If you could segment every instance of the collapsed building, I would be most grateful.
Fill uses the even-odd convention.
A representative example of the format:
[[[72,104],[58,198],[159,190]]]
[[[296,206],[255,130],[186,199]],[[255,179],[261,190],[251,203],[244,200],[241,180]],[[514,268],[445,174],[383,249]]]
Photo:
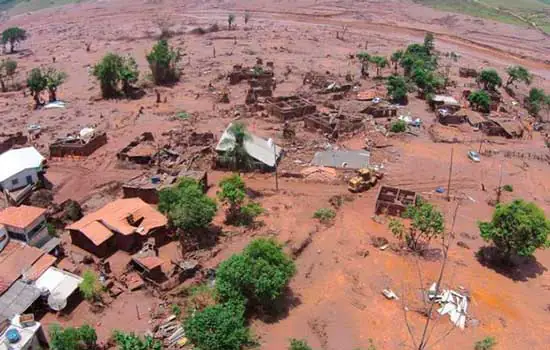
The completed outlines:
[[[249,67],[244,67],[241,65],[234,65],[232,71],[228,75],[229,83],[234,86],[244,80],[253,80],[251,79],[260,80],[273,80],[274,74],[270,64],[266,69],[261,65],[257,65],[251,68]]]
[[[117,154],[117,158],[122,161],[132,162],[137,164],[148,165],[153,164],[154,158],[158,151],[153,134],[150,132],[145,132],[138,137],[119,152]]]
[[[477,78],[478,74],[477,70],[473,69],[474,68],[460,67],[459,70],[459,76],[463,78]]]
[[[299,118],[312,113],[316,112],[316,106],[309,101],[299,96],[283,96],[285,97],[268,98],[266,102],[266,110],[272,115],[283,121]]]
[[[196,181],[205,193],[208,187],[206,171],[183,170],[175,175],[165,174],[142,174],[130,180],[122,186],[124,198],[139,198],[145,202],[151,204],[157,204],[159,200],[159,193],[162,189],[171,187],[176,185],[181,178],[190,178]]]
[[[500,136],[508,138],[522,138],[524,131],[523,125],[518,120],[507,118],[485,117],[479,114],[469,113],[468,116],[468,121],[471,126],[480,130],[488,136]]]
[[[26,145],[28,141],[28,137],[21,132],[15,133],[0,133],[0,154],[1,154],[9,150],[15,146],[21,146]]]
[[[342,134],[353,132],[364,128],[364,122],[365,118],[361,116],[350,115],[337,112],[339,111],[331,111],[329,112],[318,112],[304,117],[304,128],[311,130],[319,130],[323,133],[328,134],[332,138],[337,138]]]
[[[376,200],[375,211],[376,214],[382,214],[394,216],[402,216],[408,206],[414,205],[416,204],[417,196],[416,192],[388,186],[381,186]]]
[[[97,132],[91,128],[85,128],[80,131],[79,136],[70,136],[58,139],[49,146],[50,153],[50,157],[80,156],[81,157],[90,155],[99,148],[107,143],[107,134],[104,132]]]
[[[383,101],[383,102],[374,103],[374,102],[369,103],[361,112],[367,114],[371,115],[375,118],[389,118],[397,116],[397,107],[387,102]]]

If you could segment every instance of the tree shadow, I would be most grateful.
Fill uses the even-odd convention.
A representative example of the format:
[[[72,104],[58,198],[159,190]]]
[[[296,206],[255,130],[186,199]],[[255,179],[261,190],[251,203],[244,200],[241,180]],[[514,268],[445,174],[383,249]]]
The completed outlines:
[[[208,249],[212,248],[216,246],[222,233],[222,227],[215,225],[210,225],[208,228],[191,232],[180,232],[180,239],[185,246],[187,251],[197,250]]]
[[[260,320],[268,324],[275,323],[284,319],[288,316],[291,310],[301,304],[301,299],[293,293],[293,291],[287,286],[279,298],[271,304],[268,308],[259,306],[250,309],[251,315]]]
[[[517,256],[512,258],[511,261],[505,260],[497,249],[496,247],[488,246],[480,248],[476,254],[476,258],[480,264],[490,269],[511,279],[516,282],[520,281],[525,282],[530,279],[535,278],[543,274],[547,269],[534,257],[521,257]]]

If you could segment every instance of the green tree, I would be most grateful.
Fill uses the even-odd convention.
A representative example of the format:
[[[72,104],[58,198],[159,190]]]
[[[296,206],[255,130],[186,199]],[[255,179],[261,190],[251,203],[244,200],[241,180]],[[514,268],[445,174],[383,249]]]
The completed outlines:
[[[13,78],[16,72],[17,68],[17,62],[13,60],[9,59],[6,59],[1,61],[0,66],[0,84],[2,93],[7,91],[7,80],[9,79],[13,82]]]
[[[505,86],[508,87],[517,81],[525,83],[526,85],[530,85],[532,81],[533,76],[530,73],[525,67],[517,65],[518,66],[512,66],[507,68],[506,71],[508,75],[508,78],[506,82]]]
[[[472,107],[477,110],[483,112],[489,112],[490,108],[491,100],[490,96],[486,92],[482,90],[472,92],[469,96],[468,99]]]
[[[245,142],[251,139],[250,135],[245,124],[241,122],[233,122],[228,130],[229,137],[221,145],[228,148],[223,157],[224,161],[232,164],[234,169],[238,171],[249,169],[251,165],[251,160],[245,147]]]
[[[162,350],[163,348],[162,343],[159,341],[154,339],[150,336],[145,336],[143,340],[138,336],[133,333],[128,334],[123,332],[118,331],[114,331],[114,339],[117,345],[119,350]]]
[[[417,87],[422,90],[422,94],[425,96],[433,94],[444,86],[444,79],[432,71],[421,67],[415,67],[412,73],[411,78]]]
[[[425,202],[422,202],[416,205],[408,207],[403,216],[411,221],[408,229],[392,220],[390,223],[390,228],[395,236],[399,238],[404,238],[409,249],[415,251],[419,251],[429,244],[431,240],[442,235],[444,230],[444,219],[443,214],[436,209],[433,205]]]
[[[288,350],[312,350],[312,349],[305,340],[297,339],[294,338],[290,339],[290,344]]]
[[[245,184],[241,177],[237,174],[234,174],[223,179],[219,182],[220,190],[218,193],[218,197],[221,202],[227,205],[226,218],[227,223],[246,226],[252,224],[255,218],[263,212],[263,208],[258,203],[247,201],[246,188]]]
[[[40,68],[33,68],[30,72],[27,79],[27,85],[35,101],[35,109],[37,109],[42,103],[40,99],[40,95],[43,90],[46,89],[48,83],[47,78],[43,73]]]
[[[547,119],[550,119],[550,94],[545,96],[543,102],[543,106],[547,113]]]
[[[82,276],[83,280],[80,284],[79,288],[82,294],[85,299],[90,301],[99,299],[101,295],[102,288],[99,281],[98,277],[96,273],[90,270],[85,270]]]
[[[228,17],[228,29],[231,30],[232,26],[233,22],[234,24],[235,19],[235,15],[233,14],[229,14]]]
[[[377,71],[376,70],[377,77],[380,77],[381,75],[381,70],[386,67],[389,63],[388,61],[385,57],[381,56],[371,56],[370,59],[370,63],[371,61],[374,65],[375,64]]]
[[[159,193],[159,210],[167,215],[173,226],[186,231],[194,231],[207,228],[210,224],[217,211],[217,207],[215,201],[203,193],[202,189],[197,182],[192,179],[186,178],[180,181],[176,187],[162,189]]]
[[[495,347],[497,343],[495,338],[493,337],[487,337],[482,340],[478,341],[474,344],[474,349],[477,350],[491,350]]]
[[[169,46],[167,40],[159,40],[150,53],[146,57],[152,73],[152,77],[155,84],[160,85],[173,83],[179,80],[180,74],[177,65],[181,58],[181,54],[179,50],[175,50]]]
[[[2,42],[4,46],[9,43],[10,47],[10,53],[14,53],[16,45],[22,41],[26,40],[28,36],[26,31],[24,29],[17,27],[10,27],[2,32]]]
[[[398,50],[394,52],[393,52],[391,56],[391,62],[393,63],[395,72],[397,73],[398,65],[403,56],[404,53],[403,50]]]
[[[394,102],[399,103],[406,103],[407,99],[407,95],[408,91],[406,82],[404,78],[396,75],[391,75],[388,80],[386,86],[389,98]]]
[[[65,82],[67,75],[65,72],[59,71],[52,67],[48,68],[43,74],[46,79],[46,87],[48,91],[49,95],[49,102],[57,101],[57,97],[56,93],[59,86]]]
[[[544,103],[545,97],[546,96],[544,90],[537,88],[532,88],[529,93],[529,94],[525,99],[525,104],[530,114],[537,117],[541,109],[542,104]]]
[[[510,203],[497,205],[490,222],[479,222],[478,224],[482,238],[486,241],[491,241],[507,261],[514,255],[525,256],[532,256],[537,249],[549,247],[550,242],[547,237],[550,231],[550,223],[546,218],[544,212],[536,204],[523,201],[524,200],[515,200]]]
[[[71,327],[63,328],[56,324],[54,324],[49,328],[50,344],[50,350],[91,350],[96,348],[97,344],[97,335],[95,329],[88,325],[84,325],[78,328]]]
[[[273,302],[279,298],[295,272],[294,262],[283,252],[282,246],[273,240],[260,238],[253,241],[247,246],[241,254],[235,254],[220,264],[216,274],[216,289],[221,301],[232,301],[245,300],[255,305],[259,305],[268,309],[273,306]]]
[[[94,66],[92,74],[97,78],[100,83],[100,87],[104,98],[111,98],[116,97],[120,94],[119,85],[122,85],[122,92],[129,97],[133,88],[131,85],[138,81],[139,73],[136,62],[131,56],[125,57],[112,53],[107,53],[99,63]]]
[[[428,55],[432,55],[435,48],[434,40],[434,36],[433,33],[427,33],[425,36],[424,41],[424,45],[425,50]]]
[[[204,310],[195,313],[185,321],[184,327],[188,338],[195,347],[196,350],[240,350],[245,345],[251,342],[250,334],[248,329],[245,325],[245,308],[243,304],[239,302],[229,302],[206,307]]]
[[[403,120],[398,120],[394,122],[393,122],[390,127],[390,131],[394,133],[401,133],[406,131],[407,129],[407,123]]]
[[[364,77],[368,76],[369,63],[371,59],[371,57],[369,53],[363,51],[356,54],[356,56],[359,60],[361,64],[361,76]]]
[[[478,77],[478,81],[483,84],[485,90],[490,91],[495,91],[498,86],[499,88],[502,84],[502,80],[501,78],[495,69],[483,69]]]

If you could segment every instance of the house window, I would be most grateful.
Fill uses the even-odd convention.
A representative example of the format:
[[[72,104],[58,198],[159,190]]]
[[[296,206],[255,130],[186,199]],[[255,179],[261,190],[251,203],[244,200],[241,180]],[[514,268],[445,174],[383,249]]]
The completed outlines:
[[[46,225],[45,221],[43,221],[40,223],[30,231],[27,235],[27,240],[30,241],[36,236],[36,234],[43,230]]]
[[[28,185],[29,185],[33,184],[33,180],[31,175],[27,175],[26,177],[26,181]]]
[[[12,238],[20,241],[27,242],[26,236],[23,234],[15,232],[9,232],[9,234]]]
[[[11,182],[12,184],[13,185],[18,185],[19,181],[19,180],[18,178],[14,178],[14,180],[13,178]]]

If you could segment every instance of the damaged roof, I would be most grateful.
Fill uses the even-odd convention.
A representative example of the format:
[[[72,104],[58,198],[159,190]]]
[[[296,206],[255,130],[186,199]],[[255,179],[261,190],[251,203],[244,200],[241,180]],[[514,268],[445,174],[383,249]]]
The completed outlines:
[[[368,166],[370,159],[370,153],[363,150],[352,151],[354,150],[341,150],[339,151],[327,151],[317,152],[312,160],[312,164],[318,166],[323,166],[335,168],[360,169]]]
[[[0,224],[8,226],[17,228],[24,229],[28,227],[35,221],[45,214],[46,210],[42,208],[31,206],[22,205],[19,207],[9,207],[5,209],[0,212]]]
[[[25,147],[27,148],[12,149],[0,155],[0,182],[5,180],[27,169],[37,169],[41,167],[45,159],[34,147]]]
[[[89,238],[94,244],[99,245],[112,236],[114,231],[123,235],[130,235],[137,232],[141,235],[147,235],[150,231],[164,226],[168,223],[167,218],[151,206],[139,198],[127,198],[116,200],[106,205],[102,208],[85,216],[81,219],[67,227],[70,230],[76,230],[81,232]]]
[[[250,138],[244,141],[244,147],[249,156],[260,162],[270,167],[274,167],[280,157],[283,150],[279,146],[275,145],[275,152],[272,145],[271,147],[268,141],[262,138],[252,134],[249,134]],[[229,151],[234,148],[235,140],[234,136],[228,131],[232,124],[228,126],[222,135],[216,147],[216,151],[223,152]]]
[[[451,105],[460,106],[459,102],[453,97],[452,96],[440,95],[436,95],[431,99],[435,102],[439,102],[443,103],[447,105]]]
[[[11,239],[0,253],[0,295],[6,291],[24,272],[29,270],[33,265],[44,253],[44,252],[39,249]]]

